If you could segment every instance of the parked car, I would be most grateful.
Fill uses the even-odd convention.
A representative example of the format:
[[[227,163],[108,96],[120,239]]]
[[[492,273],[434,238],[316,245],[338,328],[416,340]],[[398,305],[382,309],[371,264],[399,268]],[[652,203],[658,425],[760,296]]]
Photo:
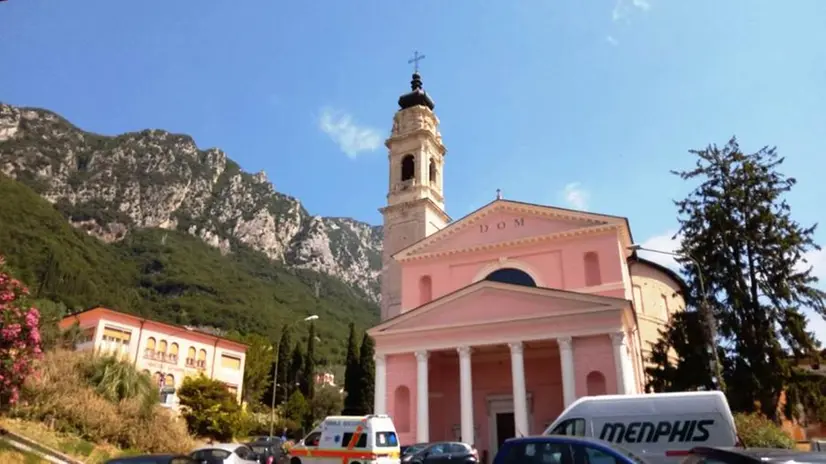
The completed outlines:
[[[276,437],[262,437],[266,440],[257,440],[247,443],[247,444],[258,457],[259,464],[269,464],[276,463],[280,460],[282,452],[282,443],[280,438]]]
[[[401,462],[408,464],[477,464],[479,461],[479,456],[477,450],[472,446],[465,443],[457,442],[433,442],[435,443],[420,444],[420,449],[415,449],[402,456]]]
[[[116,458],[108,460],[105,464],[198,464],[190,457],[185,455],[163,454],[158,454],[154,455],[149,455],[133,456]]]
[[[244,444],[232,443],[221,443],[219,444],[212,444],[195,449],[189,456],[199,464],[258,464],[258,457],[254,451],[248,446]]]
[[[520,437],[508,439],[500,447],[492,464],[644,464],[648,463],[628,450],[617,445],[601,440],[592,438],[553,435],[549,436]]]
[[[412,445],[400,446],[400,452],[402,457],[409,454],[415,453],[423,449],[429,445],[429,443],[417,443]]]
[[[798,463],[826,463],[826,452],[811,452],[787,449],[718,447],[695,447],[689,451],[688,455],[683,459],[681,464],[744,464],[797,462]]]

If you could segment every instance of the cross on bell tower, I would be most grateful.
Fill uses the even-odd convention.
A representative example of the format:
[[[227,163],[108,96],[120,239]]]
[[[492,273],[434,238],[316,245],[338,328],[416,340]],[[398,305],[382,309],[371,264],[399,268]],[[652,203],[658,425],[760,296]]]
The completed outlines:
[[[414,73],[418,75],[419,67],[419,62],[427,57],[425,55],[421,55],[420,56],[418,51],[414,51],[414,57],[408,60],[408,64],[414,64]]]

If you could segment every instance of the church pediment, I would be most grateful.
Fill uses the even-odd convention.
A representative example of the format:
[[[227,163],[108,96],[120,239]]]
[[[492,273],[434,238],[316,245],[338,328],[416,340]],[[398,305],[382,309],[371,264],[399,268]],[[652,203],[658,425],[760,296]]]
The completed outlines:
[[[398,252],[394,257],[400,261],[449,253],[479,249],[500,244],[517,244],[538,239],[560,237],[608,230],[619,227],[626,233],[630,245],[630,235],[624,218],[568,210],[564,209],[503,200],[497,200],[461,219],[432,235]]]
[[[521,286],[489,281],[481,281],[388,320],[370,330],[374,334],[456,327],[467,327],[472,325],[505,323],[517,321],[526,321],[551,317],[563,317],[577,314],[602,313],[608,311],[622,311],[628,304],[622,299],[543,288]]]

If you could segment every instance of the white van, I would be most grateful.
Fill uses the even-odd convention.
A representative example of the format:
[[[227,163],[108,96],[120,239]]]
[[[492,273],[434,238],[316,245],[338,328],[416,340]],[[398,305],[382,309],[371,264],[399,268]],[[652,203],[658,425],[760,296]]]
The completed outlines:
[[[544,435],[563,435],[593,437],[616,444],[653,463],[667,463],[678,462],[694,446],[735,446],[738,441],[733,417],[724,394],[718,391],[704,391],[631,395],[612,395],[585,397],[579,399],[572,404],[545,430]]]
[[[400,464],[400,447],[394,424],[388,415],[369,415],[367,416],[330,416],[321,421],[316,428],[290,450],[290,464]]]

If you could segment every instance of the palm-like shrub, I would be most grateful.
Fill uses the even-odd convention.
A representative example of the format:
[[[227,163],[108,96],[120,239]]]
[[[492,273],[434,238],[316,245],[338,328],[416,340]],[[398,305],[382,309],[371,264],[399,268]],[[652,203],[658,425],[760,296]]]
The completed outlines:
[[[113,356],[96,356],[88,359],[83,367],[82,372],[85,379],[103,398],[114,403],[122,401],[135,399],[144,405],[146,411],[151,410],[151,407],[159,401],[159,397],[157,389],[148,375],[137,370],[131,363]]]

